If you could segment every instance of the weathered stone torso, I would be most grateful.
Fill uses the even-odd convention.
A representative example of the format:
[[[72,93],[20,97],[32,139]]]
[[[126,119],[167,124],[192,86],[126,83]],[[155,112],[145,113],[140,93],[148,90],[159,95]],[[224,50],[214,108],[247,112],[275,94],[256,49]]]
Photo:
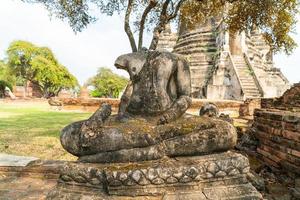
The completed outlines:
[[[171,55],[162,54],[155,52],[150,54],[145,64],[141,70],[139,74],[134,77],[133,84],[133,92],[127,109],[129,113],[141,113],[155,115],[159,114],[170,108],[173,102],[176,98],[176,91],[171,87],[174,87],[173,84],[169,84],[169,80],[175,71],[174,66],[172,62],[175,58],[171,58],[166,59],[165,57]],[[167,91],[171,91],[170,95]]]
[[[165,53],[155,51],[149,53],[146,62],[139,73],[133,77],[133,90],[127,110],[129,113],[138,114],[152,115],[156,115],[160,114],[170,108],[173,102],[176,100],[177,96],[176,85],[175,86],[174,74],[176,71],[178,57],[175,54]]]

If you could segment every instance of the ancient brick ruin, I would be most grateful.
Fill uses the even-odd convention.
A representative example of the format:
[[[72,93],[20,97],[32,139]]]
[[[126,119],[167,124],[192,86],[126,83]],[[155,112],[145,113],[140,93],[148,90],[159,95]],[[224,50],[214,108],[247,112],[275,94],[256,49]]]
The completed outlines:
[[[38,85],[33,83],[29,81],[28,81],[26,85],[27,86],[15,86],[14,85],[13,92],[16,97],[23,98],[25,97],[30,98],[41,98],[43,95],[41,90]]]
[[[234,34],[224,29],[225,25],[214,18],[210,18],[207,22],[197,26],[194,30],[190,30],[181,22],[177,33],[172,33],[169,27],[162,35],[158,45],[158,49],[172,51],[186,56],[190,64],[192,83],[192,94],[194,98],[220,99],[243,100],[246,98],[269,97],[279,97],[283,92],[289,88],[289,82],[280,71],[278,68],[275,68],[272,58],[272,52],[259,31],[253,31],[250,33],[243,32],[239,34]]]
[[[271,167],[277,170],[283,169],[286,172],[300,175],[300,117],[299,113],[300,103],[300,84],[295,84],[293,87],[285,92],[282,97],[274,99],[261,99],[261,109],[256,109],[254,113],[254,118],[253,131],[259,142],[257,149],[258,157]]]

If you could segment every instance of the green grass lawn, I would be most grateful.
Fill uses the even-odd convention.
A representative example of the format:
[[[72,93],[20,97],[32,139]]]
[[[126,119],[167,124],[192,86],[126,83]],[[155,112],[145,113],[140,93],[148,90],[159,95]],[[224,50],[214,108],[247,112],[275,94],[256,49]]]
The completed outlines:
[[[47,104],[32,103],[20,104],[21,103],[14,104],[13,102],[9,103],[0,103],[0,152],[18,155],[33,156],[45,159],[55,159],[74,160],[75,158],[64,150],[61,146],[59,141],[60,131],[62,128],[72,122],[88,118],[92,114],[87,112],[63,111],[52,111]]]

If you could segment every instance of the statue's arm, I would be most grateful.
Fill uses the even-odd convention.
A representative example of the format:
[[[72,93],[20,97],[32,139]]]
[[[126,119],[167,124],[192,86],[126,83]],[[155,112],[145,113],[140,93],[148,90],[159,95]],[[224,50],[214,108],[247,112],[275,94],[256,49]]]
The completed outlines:
[[[127,106],[128,106],[130,99],[132,93],[133,87],[132,81],[129,81],[123,94],[121,98],[121,100],[119,106],[118,114],[119,116],[123,116],[125,114]]]
[[[95,113],[87,120],[82,123],[81,130],[82,131],[84,132],[88,130],[91,130],[102,127],[105,121],[111,114],[111,105],[104,103],[101,107],[97,109]]]
[[[188,63],[184,60],[180,60],[178,63],[177,69],[174,75],[175,77],[175,82],[177,90],[177,95],[178,97],[169,110],[166,111],[160,119],[158,123],[160,124],[164,124],[175,120],[184,114],[186,111],[190,106],[192,102],[192,100],[190,96],[191,92],[191,80],[189,67]]]

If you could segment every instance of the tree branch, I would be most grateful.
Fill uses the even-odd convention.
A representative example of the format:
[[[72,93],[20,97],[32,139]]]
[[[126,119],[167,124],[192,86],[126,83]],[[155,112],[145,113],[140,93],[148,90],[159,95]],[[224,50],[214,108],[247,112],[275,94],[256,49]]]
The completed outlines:
[[[143,43],[143,35],[145,23],[147,17],[151,10],[155,7],[156,7],[157,3],[157,1],[155,0],[150,0],[149,4],[148,5],[145,9],[143,13],[141,18],[139,32],[138,49],[139,51],[142,47]]]
[[[177,15],[181,6],[186,0],[180,0],[177,4],[174,10],[170,16],[168,17],[168,21],[169,21],[175,18]]]
[[[171,0],[165,0],[165,1],[162,6],[162,9],[160,15],[159,22],[155,28],[154,29],[153,36],[149,49],[151,50],[155,50],[157,46],[159,37],[161,32],[165,29],[165,25],[167,24],[168,15],[167,10],[169,4]]]
[[[133,6],[133,1],[135,0],[128,0],[128,4],[125,16],[124,28],[130,42],[131,48],[132,48],[132,52],[137,52],[137,48],[133,34],[131,30],[129,20],[130,22],[130,16]]]

